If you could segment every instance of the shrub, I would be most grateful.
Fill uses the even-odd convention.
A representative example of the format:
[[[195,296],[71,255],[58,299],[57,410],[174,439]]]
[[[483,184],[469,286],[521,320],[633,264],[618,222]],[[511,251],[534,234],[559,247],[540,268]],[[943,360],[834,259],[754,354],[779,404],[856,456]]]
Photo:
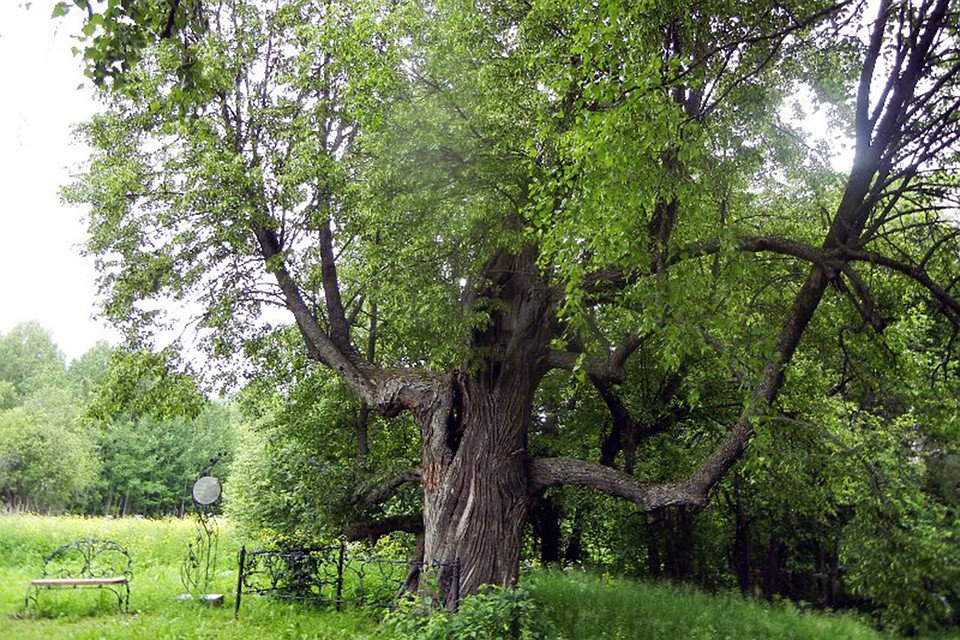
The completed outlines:
[[[397,610],[387,614],[385,622],[400,638],[415,640],[530,640],[553,637],[548,625],[536,610],[534,603],[526,589],[489,586],[479,593],[463,599],[458,610],[453,612],[437,608],[429,597],[410,596],[403,600]]]

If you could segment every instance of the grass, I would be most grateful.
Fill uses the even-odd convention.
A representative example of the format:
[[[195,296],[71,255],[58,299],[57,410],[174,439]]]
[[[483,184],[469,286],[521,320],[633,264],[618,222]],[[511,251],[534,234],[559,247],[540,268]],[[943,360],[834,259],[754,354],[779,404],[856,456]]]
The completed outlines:
[[[210,591],[226,594],[226,605],[218,608],[176,599],[183,590],[179,573],[181,560],[195,532],[191,521],[50,517],[28,516],[0,516],[0,639],[47,640],[65,638],[155,640],[178,639],[333,639],[372,638],[377,631],[377,619],[364,611],[337,612],[251,597],[244,600],[241,618],[233,620],[233,595],[236,579],[236,554],[241,542],[228,526],[222,527],[217,573]],[[45,591],[39,595],[40,611],[20,618],[28,584],[41,573],[44,556],[60,545],[85,537],[111,538],[127,548],[134,560],[130,614],[117,613],[117,600],[110,592],[90,589]]]
[[[537,604],[547,613],[558,640],[583,638],[636,640],[659,639],[716,640],[754,638],[785,640],[832,639],[879,640],[884,636],[852,617],[803,611],[786,604],[771,605],[766,603],[745,600],[738,596],[717,596],[679,587],[648,584],[571,572],[539,573],[531,578],[529,588]]]
[[[397,637],[380,625],[380,612],[354,609],[338,613],[328,608],[318,608],[257,597],[245,597],[240,618],[233,620],[233,594],[236,578],[236,554],[243,541],[227,524],[221,530],[218,569],[212,591],[226,594],[226,604],[219,608],[176,600],[183,588],[179,578],[180,563],[195,530],[189,521],[22,516],[0,516],[0,640],[119,639],[165,640],[170,639],[345,639],[392,640]],[[523,578],[537,617],[544,621],[550,640],[625,639],[633,640],[686,639],[880,640],[883,636],[853,617],[804,611],[791,606],[746,601],[737,596],[708,595],[690,589],[646,584],[580,573],[538,571]],[[20,618],[27,585],[41,573],[43,557],[58,546],[85,537],[102,537],[117,541],[128,549],[135,561],[129,614],[118,613],[116,598],[108,592],[87,589],[42,592],[40,613]],[[500,630],[471,637],[496,639],[504,637]]]

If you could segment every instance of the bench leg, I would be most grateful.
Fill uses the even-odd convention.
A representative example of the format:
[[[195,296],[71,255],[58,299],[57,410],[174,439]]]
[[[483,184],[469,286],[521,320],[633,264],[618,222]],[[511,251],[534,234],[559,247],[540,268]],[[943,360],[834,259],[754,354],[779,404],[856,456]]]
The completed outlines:
[[[126,589],[126,599],[124,592],[117,588],[110,586],[103,585],[98,588],[111,591],[118,599],[118,610],[125,613],[127,610],[129,599],[129,585],[124,585]]]
[[[36,610],[39,610],[39,606],[38,597],[39,589],[32,586],[29,586],[24,599],[24,606],[22,612],[23,616],[29,612],[30,602],[33,602]]]

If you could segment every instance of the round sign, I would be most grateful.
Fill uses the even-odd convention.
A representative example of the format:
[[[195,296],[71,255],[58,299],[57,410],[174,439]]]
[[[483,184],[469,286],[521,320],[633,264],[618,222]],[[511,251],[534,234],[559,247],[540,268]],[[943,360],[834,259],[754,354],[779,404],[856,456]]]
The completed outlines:
[[[210,476],[205,476],[198,479],[193,486],[192,494],[194,499],[198,504],[205,505],[213,504],[221,495],[221,485],[217,478]]]

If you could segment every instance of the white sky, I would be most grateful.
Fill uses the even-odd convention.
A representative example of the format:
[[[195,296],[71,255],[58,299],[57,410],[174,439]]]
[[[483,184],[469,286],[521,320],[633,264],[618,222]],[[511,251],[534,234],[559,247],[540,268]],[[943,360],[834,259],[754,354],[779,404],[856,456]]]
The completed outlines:
[[[0,332],[5,333],[19,323],[37,319],[52,335],[69,360],[79,357],[99,340],[115,341],[115,334],[94,318],[95,278],[92,260],[79,256],[85,233],[82,209],[61,204],[58,191],[87,154],[84,149],[72,141],[71,127],[89,117],[96,110],[92,93],[82,74],[80,62],[70,51],[75,42],[71,36],[79,31],[76,15],[64,20],[50,18],[54,0],[0,0],[0,86],[4,87],[0,101]]]

